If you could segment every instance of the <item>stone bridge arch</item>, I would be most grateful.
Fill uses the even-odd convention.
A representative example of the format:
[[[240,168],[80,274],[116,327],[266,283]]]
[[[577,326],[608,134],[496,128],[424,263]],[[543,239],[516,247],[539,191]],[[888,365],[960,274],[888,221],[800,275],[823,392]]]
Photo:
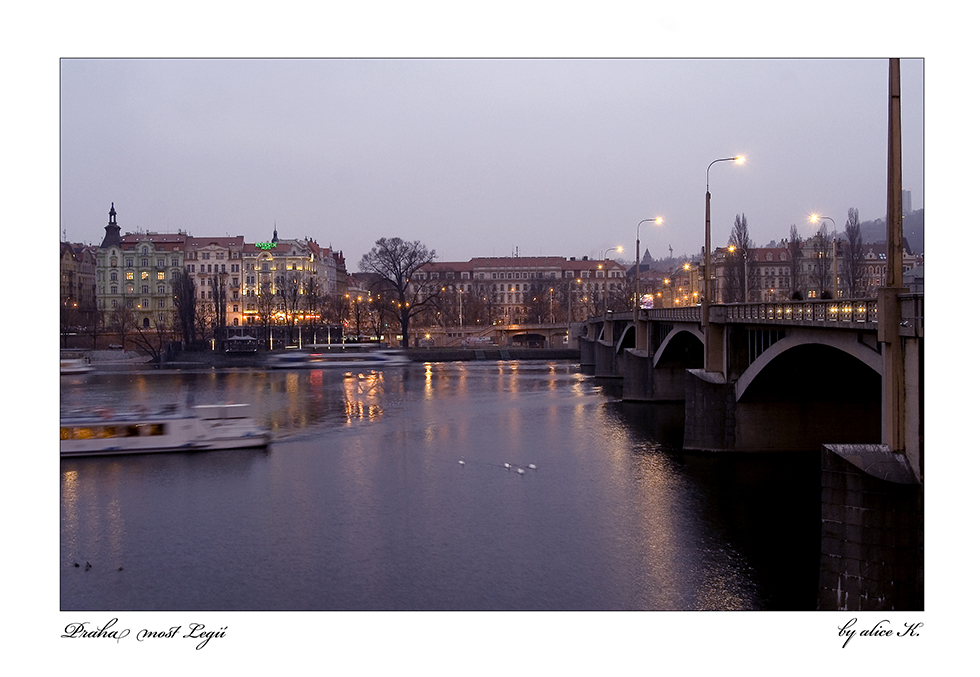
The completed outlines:
[[[806,346],[824,346],[844,353],[853,357],[876,372],[880,377],[884,372],[884,366],[881,354],[877,349],[861,341],[860,334],[853,334],[806,329],[797,329],[773,344],[757,357],[739,377],[735,385],[735,400],[740,401],[753,383],[777,358],[792,350]]]
[[[703,349],[704,339],[703,332],[695,325],[684,325],[673,327],[661,341],[653,356],[653,365],[655,369],[667,355],[668,359],[673,351],[674,352],[680,342],[691,343],[691,338],[699,343],[702,351],[699,367],[703,365]],[[688,368],[696,368],[692,366]]]
[[[616,342],[615,349],[615,354],[622,355],[626,348],[634,348],[636,344],[635,340],[636,332],[636,327],[631,321],[624,329]]]

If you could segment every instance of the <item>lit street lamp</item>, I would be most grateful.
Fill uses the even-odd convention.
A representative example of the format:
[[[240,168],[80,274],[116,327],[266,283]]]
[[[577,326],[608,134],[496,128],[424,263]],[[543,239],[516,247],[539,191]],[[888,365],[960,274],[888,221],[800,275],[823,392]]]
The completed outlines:
[[[642,219],[637,225],[636,242],[635,277],[634,319],[634,328],[638,323],[638,314],[640,298],[640,283],[639,258],[640,246],[639,231],[641,223],[652,222],[658,225],[662,224],[664,218],[660,217]]]
[[[704,367],[706,371],[710,371],[709,358],[709,314],[709,305],[713,297],[712,294],[710,273],[711,261],[710,226],[710,199],[709,174],[711,166],[718,162],[733,161],[740,165],[745,159],[743,155],[733,157],[716,159],[709,164],[706,170],[705,224],[705,243],[703,255],[704,283],[704,293],[702,297],[702,327],[704,335],[704,344],[705,354]]]
[[[815,214],[810,214],[810,223],[816,223],[823,220],[829,220],[834,224],[833,239],[833,297],[836,301],[838,295],[837,258],[837,237],[836,222],[831,217]]]
[[[603,291],[603,311],[605,312],[607,308],[607,294],[609,283],[609,271],[607,267],[604,274]],[[614,250],[621,253],[623,249],[622,245],[617,247],[609,248],[604,251],[601,258],[604,263],[607,260],[605,255]],[[602,268],[604,264],[600,264],[600,268]]]

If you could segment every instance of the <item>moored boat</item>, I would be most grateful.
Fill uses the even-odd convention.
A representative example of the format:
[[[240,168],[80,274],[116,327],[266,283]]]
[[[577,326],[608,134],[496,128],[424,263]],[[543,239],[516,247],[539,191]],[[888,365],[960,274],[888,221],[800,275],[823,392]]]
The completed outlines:
[[[408,364],[410,359],[400,350],[369,347],[357,344],[343,346],[313,346],[309,349],[301,351],[297,350],[271,355],[267,361],[267,366],[274,368],[306,368],[371,369]]]
[[[116,412],[105,410],[66,413],[61,416],[61,457],[183,451],[198,451],[268,446],[270,433],[258,425],[248,414],[249,404],[223,404],[218,405],[201,405],[182,411],[172,406],[150,414],[144,411]]]

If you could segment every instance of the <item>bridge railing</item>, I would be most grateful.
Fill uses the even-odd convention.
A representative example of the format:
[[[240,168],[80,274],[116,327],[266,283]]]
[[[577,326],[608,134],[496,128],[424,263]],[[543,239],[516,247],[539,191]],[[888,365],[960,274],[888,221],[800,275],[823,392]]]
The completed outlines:
[[[813,300],[803,301],[788,301],[763,303],[731,304],[725,305],[727,322],[783,322],[796,324],[805,323],[824,324],[828,323],[851,324],[877,324],[877,299],[857,299]]]
[[[877,299],[845,299],[827,300],[807,299],[809,300],[731,304],[711,304],[724,309],[726,323],[776,323],[834,325],[877,325]],[[640,311],[640,319],[682,322],[701,322],[701,306],[688,306],[677,308],[657,308]],[[924,295],[920,293],[900,295],[903,323],[903,327],[911,327],[917,334],[922,332],[924,321]],[[630,320],[633,316],[629,312],[610,314],[611,319]],[[590,322],[602,321],[602,316],[589,318]]]

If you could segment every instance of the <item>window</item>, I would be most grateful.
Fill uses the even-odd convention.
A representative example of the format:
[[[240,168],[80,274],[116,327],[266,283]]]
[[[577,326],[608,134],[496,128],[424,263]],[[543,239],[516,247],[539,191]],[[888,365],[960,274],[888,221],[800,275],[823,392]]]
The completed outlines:
[[[164,280],[165,278],[165,272],[161,271],[160,270],[157,274],[157,280]]]

